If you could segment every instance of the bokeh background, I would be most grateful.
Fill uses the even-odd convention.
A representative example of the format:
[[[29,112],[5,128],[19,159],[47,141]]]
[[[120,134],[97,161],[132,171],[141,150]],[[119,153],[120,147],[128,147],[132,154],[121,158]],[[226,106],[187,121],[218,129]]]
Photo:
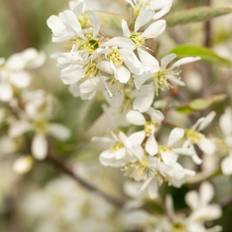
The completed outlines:
[[[96,118],[101,115],[102,110],[101,105],[103,100],[97,99],[93,102],[83,104],[80,100],[72,98],[70,94],[60,81],[59,74],[54,62],[48,57],[59,48],[51,42],[51,34],[46,25],[46,21],[49,16],[57,13],[68,6],[68,0],[0,0],[0,57],[5,57],[29,47],[34,47],[47,53],[49,62],[35,75],[35,86],[50,91],[58,98],[58,109],[57,120],[72,128],[73,135],[69,142],[58,144],[59,150],[58,154],[73,164],[78,164],[78,169],[85,177],[105,190],[116,196],[123,195],[122,186],[122,177],[118,172],[111,169],[102,168],[98,162],[98,155],[99,149],[89,143],[90,138],[94,133],[103,134]],[[94,195],[88,193],[67,177],[62,175],[52,167],[43,163],[36,165],[31,172],[23,176],[18,176],[12,172],[12,163],[15,157],[1,155],[1,147],[0,148],[0,232],[77,232],[81,231],[92,232],[98,232],[125,231],[120,226],[120,218],[108,204]],[[202,44],[204,40],[204,26],[201,22],[184,26],[179,26],[171,29],[164,35],[160,49],[161,53],[166,53],[178,43],[185,43]],[[213,20],[213,49],[223,56],[232,58],[232,16],[228,15]],[[126,15],[124,0],[87,0],[90,6],[101,11],[119,12]],[[232,180],[230,176],[225,178],[215,178],[217,199],[223,200],[232,195]],[[206,4],[205,0],[176,0],[172,12],[182,9],[190,8]],[[218,222],[224,226],[224,232],[232,232],[232,207],[226,207],[223,218]],[[175,198],[177,207],[183,207],[183,199],[188,187],[177,190],[171,190]],[[191,81],[187,82],[191,91],[198,91],[202,81],[194,74],[198,82]],[[214,0],[212,5],[231,6],[232,0]],[[232,70],[220,70],[220,75],[232,75]],[[2,141],[1,146],[9,146]]]

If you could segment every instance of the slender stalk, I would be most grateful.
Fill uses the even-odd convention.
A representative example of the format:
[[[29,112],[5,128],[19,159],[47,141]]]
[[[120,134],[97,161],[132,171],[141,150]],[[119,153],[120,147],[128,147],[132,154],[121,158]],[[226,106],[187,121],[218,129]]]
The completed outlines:
[[[205,46],[210,48],[212,45],[212,25],[211,20],[210,20],[206,21],[206,22],[204,26],[205,35],[205,39],[204,44]],[[212,3],[212,0],[206,0],[206,5],[210,7]]]
[[[27,25],[27,21],[24,12],[22,11],[23,7],[21,7],[23,4],[24,3],[20,0],[8,0],[4,2],[9,10],[10,15],[9,20],[11,20],[10,24],[12,32],[12,36],[16,39],[14,39],[15,47],[15,51],[20,51],[30,46],[30,38]]]
[[[81,177],[75,172],[71,169],[73,168],[65,164],[60,160],[56,157],[50,154],[49,154],[46,160],[54,166],[65,174],[72,178],[74,180],[84,188],[89,191],[96,194],[104,199],[111,204],[118,208],[120,208],[123,206],[124,202],[120,200],[113,197],[114,196],[109,195],[90,183]]]

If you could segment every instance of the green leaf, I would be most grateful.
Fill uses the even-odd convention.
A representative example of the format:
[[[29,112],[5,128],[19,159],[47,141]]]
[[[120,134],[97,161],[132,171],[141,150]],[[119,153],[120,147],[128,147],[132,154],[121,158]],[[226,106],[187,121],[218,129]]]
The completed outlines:
[[[224,8],[226,7],[198,7],[192,9],[179,11],[179,12],[171,14],[170,15],[166,17],[167,23],[170,27],[182,24],[193,23],[206,21],[217,17],[232,13],[232,8],[230,7]]]
[[[198,56],[202,58],[202,59],[211,63],[214,63],[225,66],[230,67],[232,66],[232,61],[223,57],[220,56],[213,51],[207,48],[200,46],[188,44],[186,44],[178,46],[171,51],[171,52],[176,54],[179,57]]]
[[[177,110],[179,112],[186,114],[192,113],[197,111],[201,111],[206,109],[210,107],[211,105],[224,101],[226,99],[226,95],[225,94],[221,94],[219,95],[211,96],[207,98],[199,98],[194,100],[189,103],[178,107]]]

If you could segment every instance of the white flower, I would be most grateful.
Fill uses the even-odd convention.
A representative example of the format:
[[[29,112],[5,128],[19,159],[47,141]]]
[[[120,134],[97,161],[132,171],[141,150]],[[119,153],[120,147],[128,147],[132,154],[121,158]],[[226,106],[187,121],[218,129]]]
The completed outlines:
[[[220,206],[215,204],[210,204],[210,202],[213,198],[214,194],[214,192],[213,188],[211,184],[207,182],[204,182],[200,187],[199,192],[193,191],[188,192],[185,199],[186,199],[186,203],[189,205],[192,210],[192,212],[189,217],[187,221],[188,224],[190,228],[204,228],[204,222],[217,219],[221,217],[222,213]],[[192,232],[195,230],[191,229],[189,230]],[[202,231],[206,231],[204,230],[199,230]]]
[[[143,67],[141,63],[137,57],[132,50],[127,47],[121,48],[117,46],[118,41],[117,38],[114,38],[101,45],[106,48],[101,52],[105,55],[105,60],[101,61],[98,65],[99,69],[107,74],[113,75],[116,80],[123,84],[127,84],[131,77],[131,73],[142,73],[143,71]]]
[[[15,54],[9,57],[8,60],[4,61],[2,60],[0,67],[0,101],[9,102],[14,97],[15,91],[16,90],[21,90],[26,88],[30,85],[31,77],[28,71],[39,67],[42,66],[45,60],[45,55],[42,53],[37,52],[35,49],[30,48],[20,53]]]
[[[210,126],[209,125],[213,120],[215,116],[215,112],[211,112],[206,116],[201,118],[195,123],[191,129],[187,129],[186,132],[186,136],[187,140],[183,146],[185,147],[189,147],[195,154],[196,155],[192,156],[194,161],[199,164],[201,163],[201,159],[198,156],[196,151],[195,150],[194,145],[197,145],[205,154],[212,155],[215,151],[215,145],[213,141],[209,139],[203,134],[200,132],[203,131],[206,127]]]
[[[111,147],[107,150],[101,153],[100,156],[100,161],[103,165],[108,166],[118,167],[122,167],[127,163],[132,161],[136,159],[140,159],[143,155],[143,150],[141,146],[142,143],[144,138],[140,133],[137,133],[131,134],[128,138],[123,132],[119,131],[118,135],[112,134],[113,138],[103,138],[101,139],[102,141],[110,143]]]
[[[144,138],[147,137],[147,140],[145,145],[145,149],[148,154],[153,156],[154,155],[157,153],[158,149],[158,145],[156,140],[154,134],[164,118],[163,114],[159,111],[155,110],[152,108],[151,108],[146,112],[150,119],[148,121],[141,112],[132,110],[127,113],[127,119],[131,124],[139,126],[144,126],[144,130],[140,132],[143,134]]]
[[[145,29],[144,32],[139,32],[140,28],[141,30],[141,25],[137,25],[136,21],[135,24],[134,30],[135,31],[131,32],[126,21],[124,20],[122,20],[122,25],[123,35],[134,43],[135,47],[142,47],[145,45],[145,41],[148,39],[154,38],[158,37],[161,33],[163,33],[166,27],[166,23],[165,20],[159,20],[154,22]]]
[[[167,14],[170,10],[172,6],[173,0],[162,0],[158,1],[154,0],[148,0],[144,1],[140,0],[126,0],[134,9],[135,10],[135,14],[138,15],[137,21],[137,25],[141,25],[142,26],[149,22],[152,19],[158,19],[162,17]]]
[[[28,132],[32,131],[34,134],[32,140],[32,146],[31,148],[33,156],[38,159],[43,159],[47,156],[48,149],[47,134],[57,139],[62,141],[66,140],[70,137],[70,133],[69,129],[60,124],[54,123],[49,123],[50,117],[50,112],[51,108],[50,101],[49,97],[42,91],[35,91],[33,92],[26,92],[22,98],[24,103],[24,108],[19,110],[19,119],[12,121],[10,126],[9,133],[10,137],[15,138],[19,137]]]
[[[229,155],[223,159],[222,163],[221,164],[221,168],[224,175],[232,175],[232,110],[229,108],[227,108],[224,113],[221,117],[219,121],[219,124],[221,129],[223,133],[225,142],[228,147],[229,151]]]
[[[201,58],[195,57],[189,57],[183,58],[171,64],[177,56],[174,54],[170,54],[161,59],[161,63],[158,62],[155,57],[154,57],[150,54],[142,49],[138,49],[138,51],[139,57],[141,61],[147,69],[149,71],[147,71],[141,75],[136,75],[135,78],[135,84],[137,88],[140,88],[145,82],[149,81],[153,81],[156,95],[160,93],[158,92],[164,90],[171,88],[173,84],[183,86],[184,82],[180,80],[180,72],[179,67],[182,65],[193,62],[197,61]]]
[[[78,19],[78,15],[76,15],[73,11],[69,10],[66,10],[62,12],[57,16],[55,15],[50,16],[47,21],[48,27],[52,30],[53,36],[52,38],[53,42],[63,42],[71,39],[77,37],[83,37],[82,31],[80,23]]]

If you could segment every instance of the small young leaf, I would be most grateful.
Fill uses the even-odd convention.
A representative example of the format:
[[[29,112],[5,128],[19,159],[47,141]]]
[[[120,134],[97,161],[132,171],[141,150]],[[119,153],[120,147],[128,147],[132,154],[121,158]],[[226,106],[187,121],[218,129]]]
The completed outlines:
[[[186,44],[178,46],[171,51],[171,52],[176,54],[179,58],[180,57],[197,56],[202,58],[202,59],[211,63],[214,63],[225,66],[230,67],[232,66],[232,61],[226,58],[220,56],[213,51],[207,48],[200,46],[188,44]]]
[[[189,103],[178,107],[177,110],[177,111],[181,113],[188,114],[198,111],[201,111],[206,109],[210,107],[211,105],[224,101],[226,97],[226,95],[222,94],[219,95],[211,96],[207,98],[199,98],[194,100]]]

